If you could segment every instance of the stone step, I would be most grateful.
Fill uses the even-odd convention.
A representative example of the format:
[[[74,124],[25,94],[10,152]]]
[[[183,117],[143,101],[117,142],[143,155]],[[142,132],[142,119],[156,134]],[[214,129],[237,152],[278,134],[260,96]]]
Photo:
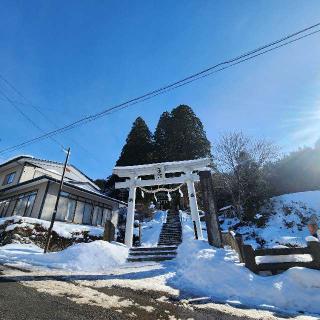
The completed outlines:
[[[130,248],[130,252],[148,251],[172,251],[177,249],[177,246],[173,245],[171,246],[165,246],[147,247],[134,247]]]
[[[181,238],[181,235],[162,235],[158,238],[160,239],[161,238],[169,238],[167,239],[174,238]]]
[[[182,241],[182,230],[180,218],[178,212],[174,212],[170,211],[167,214],[166,224],[165,222],[162,226],[158,241],[158,245],[163,245],[161,246],[170,245],[176,245],[178,246]]]
[[[180,238],[181,236],[181,234],[162,234],[164,235],[160,235],[159,238],[176,238],[176,237]]]
[[[134,262],[151,261],[160,261],[171,260],[175,258],[175,256],[139,256],[135,257],[130,257],[126,260],[129,262]]]
[[[129,257],[144,256],[170,256],[178,254],[176,253],[177,252],[172,250],[168,251],[158,251],[154,250],[156,251],[145,251],[131,252],[129,253]]]

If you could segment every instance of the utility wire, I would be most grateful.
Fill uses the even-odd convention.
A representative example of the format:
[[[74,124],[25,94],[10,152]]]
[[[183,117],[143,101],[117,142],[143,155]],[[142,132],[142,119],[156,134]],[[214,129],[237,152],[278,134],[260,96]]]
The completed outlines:
[[[58,129],[58,127],[46,114],[42,112],[41,108],[35,105],[20,91],[10,82],[4,76],[0,74],[0,79],[4,82],[15,92],[27,102],[25,103],[18,101],[16,101],[11,99],[2,92],[0,90],[0,93],[4,96],[3,100],[8,101],[13,105],[15,109],[17,109],[20,114],[21,114],[38,129],[45,133],[45,131],[40,128],[32,119],[19,108],[16,104],[21,104],[26,106],[30,106],[40,114],[41,114],[43,118],[47,120],[50,123],[57,129]],[[92,154],[84,147],[73,138],[69,138],[77,145],[92,158],[92,159],[98,163],[98,160],[94,158]],[[54,139],[54,141],[58,143],[62,149],[65,149],[61,143]]]
[[[320,29],[303,35],[292,40],[282,43],[283,42],[306,32],[320,26],[320,22],[301,30],[253,50],[231,59],[222,62],[191,75],[183,79],[147,93],[140,96],[117,105],[113,106],[95,114],[84,117],[60,128],[49,132],[45,134],[5,149],[1,150],[0,154],[18,149],[25,146],[58,134],[95,120],[102,117],[136,104],[150,99],[178,88],[185,85],[226,69],[257,57],[266,53],[287,45],[320,32]],[[274,46],[279,43],[281,45]]]
[[[31,118],[12,100],[7,96],[5,92],[0,89],[0,93],[19,113],[36,128],[40,131],[44,133],[46,132]],[[61,147],[64,148],[62,144],[56,139],[51,136],[49,138],[56,143]]]

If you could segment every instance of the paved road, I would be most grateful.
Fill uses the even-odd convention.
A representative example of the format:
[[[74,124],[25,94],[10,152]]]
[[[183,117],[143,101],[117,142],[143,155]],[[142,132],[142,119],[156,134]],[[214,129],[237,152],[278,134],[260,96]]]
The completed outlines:
[[[70,300],[73,293],[67,293],[63,296],[52,295],[47,293],[42,293],[33,288],[24,285],[18,282],[9,281],[1,277],[0,271],[0,320],[24,320],[53,319],[58,320],[66,319],[70,320],[105,319],[189,319],[218,319],[245,320],[250,318],[245,317],[241,317],[215,310],[200,310],[196,308],[191,308],[178,301],[174,301],[172,297],[166,297],[170,300],[163,299],[163,293],[154,291],[138,291],[120,287],[98,288],[93,288],[97,294],[102,293],[108,299],[112,299],[114,296],[121,297],[124,301],[129,299],[134,302],[129,306],[108,308],[86,304],[79,304]],[[146,310],[142,306],[149,306]]]

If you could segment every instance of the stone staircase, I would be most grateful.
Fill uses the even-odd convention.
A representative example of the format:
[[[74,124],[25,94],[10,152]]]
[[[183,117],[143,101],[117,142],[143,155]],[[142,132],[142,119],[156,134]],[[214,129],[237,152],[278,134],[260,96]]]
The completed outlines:
[[[181,243],[182,239],[182,229],[179,214],[179,212],[169,210],[167,214],[167,218],[166,221],[163,225],[161,231],[158,243],[158,246],[177,246]]]
[[[161,261],[174,259],[177,253],[176,251],[178,246],[182,240],[182,229],[179,214],[178,212],[169,211],[167,215],[167,220],[163,225],[161,230],[157,247],[134,247],[130,249],[129,253],[128,262],[156,261]]]
[[[158,247],[135,247],[131,248],[129,252],[129,256],[127,260],[129,262],[155,261],[159,261],[170,260],[174,258],[175,259],[177,246],[165,246],[161,247],[157,246]]]

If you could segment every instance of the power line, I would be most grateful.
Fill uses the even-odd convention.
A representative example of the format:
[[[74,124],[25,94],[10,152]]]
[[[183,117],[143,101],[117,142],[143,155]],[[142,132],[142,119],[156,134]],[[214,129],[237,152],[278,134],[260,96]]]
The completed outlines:
[[[0,74],[0,79],[6,83],[10,88],[26,101],[28,103],[19,102],[21,101],[16,101],[12,99],[7,96],[0,90],[0,92],[4,97],[3,101],[7,101],[11,103],[14,107],[21,114],[38,129],[45,133],[45,131],[40,128],[32,119],[17,106],[17,104],[21,104],[26,106],[30,106],[34,109],[40,114],[41,114],[43,118],[53,125],[53,127],[58,128],[58,127],[46,114],[41,111],[41,108],[32,103],[29,99],[10,82]],[[94,158],[92,154],[84,147],[73,138],[70,138],[73,142],[86,152],[91,158],[97,162],[98,162],[98,160]],[[63,145],[59,142],[57,140],[53,139],[56,142],[64,149]]]
[[[253,50],[222,62],[170,84],[119,104],[103,110],[95,114],[84,117],[60,128],[49,132],[45,134],[5,149],[1,150],[0,154],[10,151],[13,151],[25,146],[50,137],[72,129],[79,126],[98,119],[99,118],[110,114],[136,104],[150,99],[173,90],[221,71],[254,58],[292,43],[320,32],[320,29],[303,35],[297,38],[293,38],[310,30],[320,26],[320,22],[301,30]],[[288,40],[292,38],[295,39]]]
[[[18,112],[28,121],[36,128],[40,131],[44,133],[46,132],[32,119],[19,107],[18,107],[16,103],[12,100],[0,89],[0,93]],[[64,148],[62,144],[57,140],[51,136],[50,139],[56,143],[61,147]]]

